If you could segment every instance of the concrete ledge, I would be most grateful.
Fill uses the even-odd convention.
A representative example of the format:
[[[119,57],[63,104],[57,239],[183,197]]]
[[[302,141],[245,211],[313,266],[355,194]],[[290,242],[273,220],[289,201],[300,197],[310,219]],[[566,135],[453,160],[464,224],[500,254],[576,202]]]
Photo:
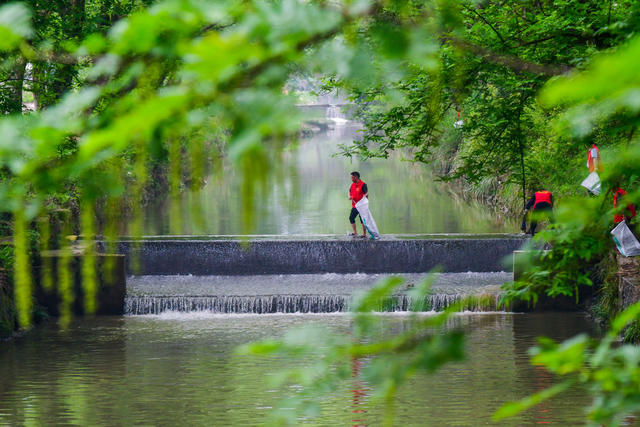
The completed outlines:
[[[561,295],[554,297],[550,297],[545,294],[538,295],[538,300],[535,306],[525,301],[513,301],[510,308],[513,312],[534,312],[557,311],[580,311],[585,309],[585,304],[589,301],[593,294],[593,287],[589,286],[581,286],[578,290],[578,300],[574,297],[569,297]],[[544,254],[548,253],[548,250],[536,249],[538,250],[522,250],[514,251],[513,256],[513,277],[514,281],[521,279],[533,262],[536,262]]]
[[[119,243],[119,252],[127,255],[127,270],[128,274],[153,275],[223,275],[329,273],[399,273],[426,272],[439,266],[446,272],[482,272],[507,271],[511,269],[510,256],[526,242],[526,237],[512,238],[467,238],[392,240],[254,240],[243,242],[228,240],[162,240],[124,241]],[[140,268],[133,269],[137,261]]]
[[[125,256],[117,254],[98,254],[96,264],[98,271],[98,282],[96,314],[107,315],[120,315],[124,313],[124,305],[126,290]],[[59,307],[62,298],[57,287],[58,282],[57,265],[61,256],[53,253],[42,256],[42,261],[45,262],[45,258],[49,258],[51,269],[53,288],[48,290],[43,288],[40,275],[41,269],[39,267],[36,277],[36,299],[38,303],[46,308],[49,315],[56,317],[60,315]],[[74,255],[70,262],[71,275],[73,282],[73,301],[72,310],[75,315],[84,315],[84,289],[82,285],[81,269],[82,261],[87,255]],[[111,272],[106,271],[105,265],[109,257],[113,263]]]
[[[548,250],[515,250],[513,253],[513,265],[512,269],[513,273],[513,280],[515,281],[519,280],[521,276],[525,273],[531,264],[539,259],[543,255],[549,252]]]

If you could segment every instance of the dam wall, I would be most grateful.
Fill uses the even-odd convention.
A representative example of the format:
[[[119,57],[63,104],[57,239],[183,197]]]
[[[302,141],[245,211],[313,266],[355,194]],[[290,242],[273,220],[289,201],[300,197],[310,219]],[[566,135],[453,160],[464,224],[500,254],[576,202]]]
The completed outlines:
[[[262,239],[246,240],[164,240],[160,239],[131,241],[120,241],[119,252],[127,255],[127,273],[138,275],[251,275],[286,274],[349,273],[413,273],[426,272],[438,267],[444,272],[479,272],[512,271],[512,251],[519,250],[527,239],[521,236],[505,235],[501,237],[429,238],[422,239],[356,240],[343,239],[295,240]]]

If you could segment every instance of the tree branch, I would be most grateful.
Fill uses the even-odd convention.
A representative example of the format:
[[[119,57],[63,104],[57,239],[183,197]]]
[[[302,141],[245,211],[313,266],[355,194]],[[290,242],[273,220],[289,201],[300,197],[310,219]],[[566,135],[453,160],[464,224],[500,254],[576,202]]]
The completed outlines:
[[[456,37],[449,36],[444,38],[444,40],[461,49],[470,53],[497,64],[503,65],[516,71],[527,72],[540,75],[553,76],[562,75],[567,73],[572,70],[572,67],[563,64],[557,65],[547,65],[535,63],[523,60],[517,57],[508,55],[501,54],[486,48]]]
[[[486,23],[497,36],[499,38],[503,45],[508,46],[505,39],[504,38],[501,34],[487,19],[476,10],[465,5],[463,5],[463,8],[473,13],[479,17],[482,21]]]

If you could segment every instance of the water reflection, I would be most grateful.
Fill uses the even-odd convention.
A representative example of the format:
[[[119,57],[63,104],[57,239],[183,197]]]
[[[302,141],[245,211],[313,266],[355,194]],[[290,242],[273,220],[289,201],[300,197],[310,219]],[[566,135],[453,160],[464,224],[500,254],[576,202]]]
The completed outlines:
[[[403,161],[402,155],[397,153],[387,160],[378,159],[362,162],[334,156],[340,144],[347,144],[358,136],[358,126],[353,121],[327,127],[310,138],[301,140],[297,148],[285,151],[264,188],[260,190],[255,206],[256,220],[254,234],[347,234],[350,229],[348,221],[350,203],[347,197],[351,171],[358,170],[369,187],[372,212],[383,234],[401,233],[512,232],[517,229],[513,222],[498,218],[484,206],[463,202],[434,179],[426,165]],[[196,196],[190,196],[184,201],[182,213],[183,234],[247,234],[242,225],[241,177],[228,165],[222,175],[210,177],[208,185]],[[147,211],[146,234],[169,234],[169,209],[165,200]],[[198,228],[190,218],[193,197],[199,198],[204,208],[204,223]]]
[[[353,416],[352,423],[352,427],[362,427],[366,426],[363,419],[366,412],[365,406],[367,391],[363,383],[360,378],[360,372],[363,364],[362,360],[357,357],[353,357],[352,360],[352,395],[353,393],[352,402],[352,410]]]
[[[349,328],[349,317],[342,315],[266,315],[252,316],[168,313],[158,316],[80,319],[67,331],[42,328],[23,338],[0,345],[0,425],[129,425],[141,423],[151,425],[261,425],[283,394],[275,388],[268,381],[284,368],[304,365],[310,361],[233,355],[233,349],[240,344],[283,334],[286,329],[302,325],[321,324],[345,333]],[[563,339],[583,331],[594,332],[584,316],[574,313],[550,313],[537,315],[490,314],[456,316],[449,321],[447,328],[461,328],[467,332],[467,360],[447,365],[433,375],[420,375],[398,390],[395,425],[491,425],[491,414],[504,402],[528,395],[551,383],[553,378],[529,365],[527,350],[538,334]],[[319,418],[298,419],[300,425],[380,425],[383,418],[382,404],[371,400],[371,391],[358,375],[366,361],[354,360],[352,367],[353,380],[321,403],[322,413]],[[499,425],[531,425],[537,423],[550,423],[563,426],[581,424],[584,419],[582,408],[590,403],[583,389],[575,387],[567,393]],[[379,331],[385,334],[396,334],[411,325],[407,316],[380,316]]]

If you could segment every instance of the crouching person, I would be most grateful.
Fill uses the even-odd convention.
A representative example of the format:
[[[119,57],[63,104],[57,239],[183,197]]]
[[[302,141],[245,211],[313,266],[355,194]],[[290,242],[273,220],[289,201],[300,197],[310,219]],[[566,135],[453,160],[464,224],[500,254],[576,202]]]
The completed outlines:
[[[524,216],[521,227],[521,230],[533,236],[537,227],[539,221],[544,220],[551,220],[553,205],[553,197],[552,193],[546,190],[540,190],[535,192],[533,196],[530,198],[525,207]],[[528,217],[530,222],[529,230],[526,232],[526,223]]]

